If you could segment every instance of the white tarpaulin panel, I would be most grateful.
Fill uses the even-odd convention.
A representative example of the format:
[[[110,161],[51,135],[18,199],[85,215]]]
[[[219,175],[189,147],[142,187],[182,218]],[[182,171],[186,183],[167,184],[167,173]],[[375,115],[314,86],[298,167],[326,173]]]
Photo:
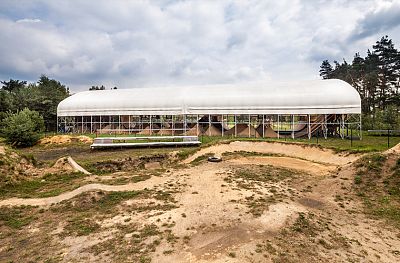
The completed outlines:
[[[330,80],[318,80],[276,83],[272,82],[262,83],[244,83],[232,85],[210,85],[187,87],[167,87],[127,89],[80,92],[71,96],[60,102],[57,111],[58,116],[134,115],[157,115],[206,114],[361,114],[361,100],[357,91],[349,84],[340,80],[332,79]]]

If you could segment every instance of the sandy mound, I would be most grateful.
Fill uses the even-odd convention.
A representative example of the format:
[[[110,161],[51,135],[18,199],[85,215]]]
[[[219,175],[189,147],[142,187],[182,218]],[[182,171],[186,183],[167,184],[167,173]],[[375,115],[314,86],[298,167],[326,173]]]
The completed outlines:
[[[44,145],[49,144],[67,144],[73,142],[71,141],[76,141],[89,144],[93,143],[93,139],[87,136],[82,135],[74,137],[75,136],[65,135],[55,135],[57,136],[46,137],[40,140],[39,143],[40,144]]]
[[[222,134],[221,130],[216,127],[213,125],[209,126],[203,133],[204,135],[217,136],[221,136]]]
[[[71,136],[67,135],[55,135],[57,136],[47,137],[46,137],[40,140],[39,143],[40,144],[62,144],[71,143]]]
[[[224,135],[235,135],[235,129],[237,133],[237,136],[242,137],[249,137],[247,136],[254,137],[260,137],[260,135],[255,128],[251,125],[250,126],[247,124],[240,124],[240,123],[235,126],[237,127],[233,127],[224,133],[226,134]],[[262,128],[261,129],[262,131]]]
[[[385,150],[385,154],[400,154],[400,143],[391,148],[386,151]]]
[[[80,136],[75,137],[78,139],[79,143],[80,142],[88,144],[92,144],[93,143],[93,139],[87,136],[82,135]]]
[[[159,130],[158,134],[163,135],[172,135],[173,133],[173,131],[168,129],[160,129],[160,132]]]
[[[155,132],[151,130],[150,127],[147,127],[145,128],[138,133],[138,134],[143,135],[150,135]]]
[[[191,129],[186,132],[186,135],[194,136],[198,136],[198,133],[201,133],[201,129],[200,129],[201,127],[200,126],[196,124],[196,125],[191,128]]]
[[[1,155],[5,155],[5,147],[4,146],[0,146],[0,153]]]

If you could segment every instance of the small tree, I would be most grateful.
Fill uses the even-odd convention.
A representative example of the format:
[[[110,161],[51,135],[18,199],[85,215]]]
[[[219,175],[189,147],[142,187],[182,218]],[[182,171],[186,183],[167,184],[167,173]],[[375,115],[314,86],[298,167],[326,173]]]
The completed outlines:
[[[328,79],[332,77],[333,69],[331,65],[328,60],[324,60],[321,65],[320,68],[319,73],[320,71],[320,76],[324,78],[322,79]]]
[[[7,142],[15,146],[20,147],[29,146],[33,145],[40,139],[41,133],[44,129],[44,121],[42,116],[38,112],[29,110],[30,109],[26,108],[25,109],[14,114],[9,114],[3,121],[1,129],[3,135],[6,139]]]
[[[398,124],[399,112],[398,112],[396,107],[392,105],[390,105],[386,107],[386,108],[383,112],[382,118],[385,125],[387,129],[394,129],[396,128]]]

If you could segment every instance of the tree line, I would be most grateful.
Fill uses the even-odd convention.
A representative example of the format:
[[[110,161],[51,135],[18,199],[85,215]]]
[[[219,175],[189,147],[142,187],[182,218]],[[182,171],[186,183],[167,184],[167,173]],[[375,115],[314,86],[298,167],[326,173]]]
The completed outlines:
[[[95,90],[106,90],[106,87],[104,85],[98,86],[96,85],[95,87],[94,85],[89,88],[90,91]],[[110,89],[115,90],[118,88],[114,86],[114,87]]]
[[[396,49],[392,40],[388,36],[384,36],[372,46],[372,50],[368,49],[365,57],[360,56],[359,52],[355,53],[352,62],[348,63],[344,58],[342,63],[333,60],[333,66],[328,60],[324,60],[321,65],[319,70],[320,76],[324,79],[340,79],[345,81],[352,85],[359,93],[362,101],[363,122],[366,129],[379,128],[385,128],[384,126],[396,127],[400,122],[399,118],[400,102],[400,51]]]
[[[8,81],[1,81],[2,86],[0,90],[0,123],[4,123],[3,121],[12,114],[23,111],[25,109],[37,112],[44,119],[44,126],[47,131],[56,131],[57,119],[57,107],[60,101],[69,96],[69,88],[62,84],[57,80],[51,79],[44,75],[42,75],[36,83],[28,83],[25,81],[11,79]]]

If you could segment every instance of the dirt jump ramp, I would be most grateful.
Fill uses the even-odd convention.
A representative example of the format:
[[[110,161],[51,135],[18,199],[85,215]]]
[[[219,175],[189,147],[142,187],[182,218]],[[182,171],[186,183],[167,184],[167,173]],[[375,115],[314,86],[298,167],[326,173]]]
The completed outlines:
[[[68,162],[74,170],[81,172],[88,175],[91,175],[91,173],[86,170],[73,160],[72,157],[68,156],[67,159]]]
[[[341,166],[352,162],[358,159],[362,155],[356,154],[340,153],[336,153],[332,150],[309,145],[290,143],[268,142],[257,142],[235,141],[228,144],[219,144],[201,149],[194,154],[183,161],[183,163],[190,163],[198,157],[205,154],[212,153],[220,156],[225,152],[233,152],[238,151],[251,152],[277,154],[302,159],[314,162],[336,165]]]

